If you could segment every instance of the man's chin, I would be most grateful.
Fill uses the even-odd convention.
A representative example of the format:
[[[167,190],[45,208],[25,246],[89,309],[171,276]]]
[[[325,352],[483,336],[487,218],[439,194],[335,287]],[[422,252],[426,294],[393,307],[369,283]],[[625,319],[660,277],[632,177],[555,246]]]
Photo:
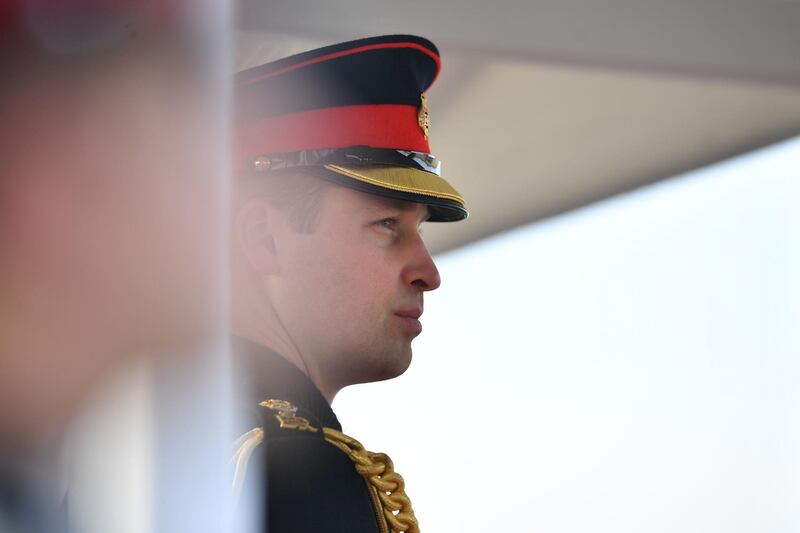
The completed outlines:
[[[378,362],[373,366],[374,374],[368,381],[383,381],[392,379],[398,377],[407,371],[411,364],[412,358],[412,351],[410,345],[406,345],[402,350],[398,350],[393,353],[384,353]]]
[[[405,347],[405,348],[400,355],[396,360],[395,375],[392,377],[397,377],[405,373],[409,368],[412,362],[413,358],[413,353],[410,344]]]
[[[403,374],[407,371],[411,364],[413,357],[412,351],[410,346],[407,351],[398,359],[398,363],[395,375],[392,377],[397,377]]]

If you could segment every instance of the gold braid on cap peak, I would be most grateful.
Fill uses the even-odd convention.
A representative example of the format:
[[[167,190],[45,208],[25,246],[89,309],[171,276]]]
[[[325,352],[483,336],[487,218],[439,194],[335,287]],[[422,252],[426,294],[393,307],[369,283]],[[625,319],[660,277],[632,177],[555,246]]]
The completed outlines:
[[[361,443],[339,431],[327,427],[322,429],[326,440],[344,452],[355,464],[356,471],[365,479],[371,495],[381,533],[419,533],[419,527],[409,499],[404,490],[404,481],[401,475],[395,472],[392,461],[386,454],[367,451]]]

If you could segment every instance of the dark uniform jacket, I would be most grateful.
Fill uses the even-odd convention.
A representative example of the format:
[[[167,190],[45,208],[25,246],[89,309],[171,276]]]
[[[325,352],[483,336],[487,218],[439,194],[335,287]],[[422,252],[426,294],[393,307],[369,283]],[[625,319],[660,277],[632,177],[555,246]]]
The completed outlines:
[[[356,469],[356,465],[346,452],[326,439],[326,433],[336,435],[325,427],[340,433],[342,428],[335,414],[316,386],[297,368],[279,355],[260,345],[237,338],[234,342],[234,353],[246,375],[251,395],[250,404],[247,409],[253,430],[238,442],[237,478],[246,477],[243,486],[245,491],[253,490],[253,483],[260,485],[259,498],[263,498],[262,516],[270,533],[379,533],[386,530],[385,520],[382,525],[368,481]]]

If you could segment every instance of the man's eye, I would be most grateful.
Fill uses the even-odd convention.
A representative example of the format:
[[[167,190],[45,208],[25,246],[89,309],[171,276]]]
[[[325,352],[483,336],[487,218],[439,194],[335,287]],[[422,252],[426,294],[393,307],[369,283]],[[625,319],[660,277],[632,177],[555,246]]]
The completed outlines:
[[[397,220],[393,218],[388,218],[377,221],[376,224],[381,227],[392,231],[396,229],[397,225]]]

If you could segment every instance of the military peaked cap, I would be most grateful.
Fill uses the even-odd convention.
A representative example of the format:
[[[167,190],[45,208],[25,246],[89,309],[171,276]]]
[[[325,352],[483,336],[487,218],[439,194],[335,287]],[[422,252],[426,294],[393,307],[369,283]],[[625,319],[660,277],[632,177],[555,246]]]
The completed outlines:
[[[428,138],[430,122],[424,94],[438,76],[441,63],[437,48],[428,40],[406,34],[362,39],[312,50],[240,72],[236,78],[236,135],[235,160],[238,174],[249,176],[298,169],[364,192],[428,205],[432,221],[456,221],[467,217],[464,199],[441,175],[441,163],[431,152]]]

